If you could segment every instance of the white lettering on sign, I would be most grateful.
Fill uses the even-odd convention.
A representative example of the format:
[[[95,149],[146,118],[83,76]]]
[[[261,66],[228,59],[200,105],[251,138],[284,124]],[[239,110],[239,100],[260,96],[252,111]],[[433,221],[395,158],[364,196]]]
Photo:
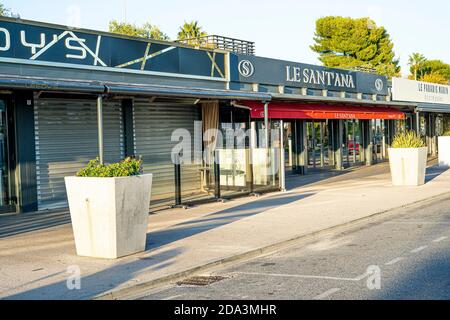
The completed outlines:
[[[37,49],[41,49],[45,47],[46,43],[46,37],[44,33],[41,33],[40,36],[40,42],[39,44],[27,42],[26,37],[26,32],[22,30],[20,34],[21,34],[21,42],[23,46],[32,48],[31,49],[31,53],[34,55],[35,53],[36,55]]]
[[[67,49],[76,51],[81,52],[77,55],[72,54],[68,54],[67,53],[66,58],[71,59],[77,59],[82,60],[86,59],[87,55],[87,53],[86,49],[82,47],[80,43],[85,43],[86,39],[79,39],[71,37],[67,37],[69,38],[66,38],[65,43]],[[74,42],[80,46],[76,46],[70,43]]]
[[[307,68],[302,71],[300,67],[286,66],[286,78],[288,82],[294,82],[308,84],[312,85],[331,86],[342,88],[354,89],[356,88],[355,83],[354,76],[350,74],[346,74],[332,71],[319,70],[309,69]]]
[[[10,34],[8,30],[4,28],[0,28],[0,32],[2,32],[3,33],[5,37],[5,41],[3,46],[0,47],[0,51],[8,51],[10,49],[11,45],[11,38]]]
[[[335,113],[335,119],[356,119],[356,115],[355,114],[339,113]]]
[[[393,89],[392,87],[393,99],[396,101],[403,101],[414,102],[431,103],[446,104],[450,105],[450,86],[436,84],[424,82],[410,80],[401,78],[393,78]]]

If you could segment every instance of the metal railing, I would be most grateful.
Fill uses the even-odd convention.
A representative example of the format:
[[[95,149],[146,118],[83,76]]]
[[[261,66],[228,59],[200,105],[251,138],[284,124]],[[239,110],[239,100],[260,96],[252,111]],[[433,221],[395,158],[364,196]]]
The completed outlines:
[[[239,54],[250,55],[255,55],[255,43],[253,42],[231,38],[215,35],[211,35],[203,37],[181,40],[176,41],[183,44],[184,44],[202,48],[217,49],[225,50]]]

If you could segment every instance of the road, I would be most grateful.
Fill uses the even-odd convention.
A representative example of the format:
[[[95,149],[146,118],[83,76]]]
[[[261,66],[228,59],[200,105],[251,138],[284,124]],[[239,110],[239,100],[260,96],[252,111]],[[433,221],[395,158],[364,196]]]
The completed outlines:
[[[219,276],[225,279],[207,286],[174,285],[149,292],[144,300],[251,300],[256,299],[267,300],[378,300],[431,299],[446,300],[450,299],[450,198],[440,202],[399,210],[396,214],[384,219],[361,226],[354,230],[350,230],[291,247],[272,255],[263,257],[224,269],[214,271],[213,276]]]

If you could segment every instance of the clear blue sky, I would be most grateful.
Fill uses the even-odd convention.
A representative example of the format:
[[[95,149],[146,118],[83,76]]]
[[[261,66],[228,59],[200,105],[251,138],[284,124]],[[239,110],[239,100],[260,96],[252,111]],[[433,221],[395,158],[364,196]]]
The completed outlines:
[[[157,25],[172,38],[176,37],[178,27],[186,20],[198,20],[208,33],[239,38],[256,42],[257,55],[308,63],[318,64],[317,55],[309,49],[314,35],[315,19],[328,15],[339,15],[355,17],[369,16],[380,25],[384,25],[394,40],[396,54],[400,58],[404,75],[408,72],[407,61],[409,53],[420,52],[430,59],[442,59],[450,64],[450,2],[446,0],[347,0],[343,1],[323,0],[224,0],[220,1],[208,0],[87,0],[0,0],[7,7],[20,14],[22,18],[62,24],[70,24],[89,29],[106,30],[111,19],[117,19],[139,24],[148,21]]]

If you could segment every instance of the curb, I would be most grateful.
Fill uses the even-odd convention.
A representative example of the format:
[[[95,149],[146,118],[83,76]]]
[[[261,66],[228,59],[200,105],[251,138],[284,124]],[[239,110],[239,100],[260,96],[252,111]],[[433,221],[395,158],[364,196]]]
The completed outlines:
[[[359,227],[368,223],[372,223],[395,214],[396,211],[426,204],[433,201],[450,197],[450,192],[446,192],[435,196],[369,215],[369,216],[354,220],[325,229],[310,233],[301,235],[267,246],[218,260],[183,271],[132,286],[96,296],[91,300],[129,300],[141,298],[152,289],[179,281],[191,276],[210,271],[219,267],[226,267],[227,265],[239,263],[263,256],[272,254],[303,242],[314,240],[314,238],[326,235],[338,231],[342,232]]]

